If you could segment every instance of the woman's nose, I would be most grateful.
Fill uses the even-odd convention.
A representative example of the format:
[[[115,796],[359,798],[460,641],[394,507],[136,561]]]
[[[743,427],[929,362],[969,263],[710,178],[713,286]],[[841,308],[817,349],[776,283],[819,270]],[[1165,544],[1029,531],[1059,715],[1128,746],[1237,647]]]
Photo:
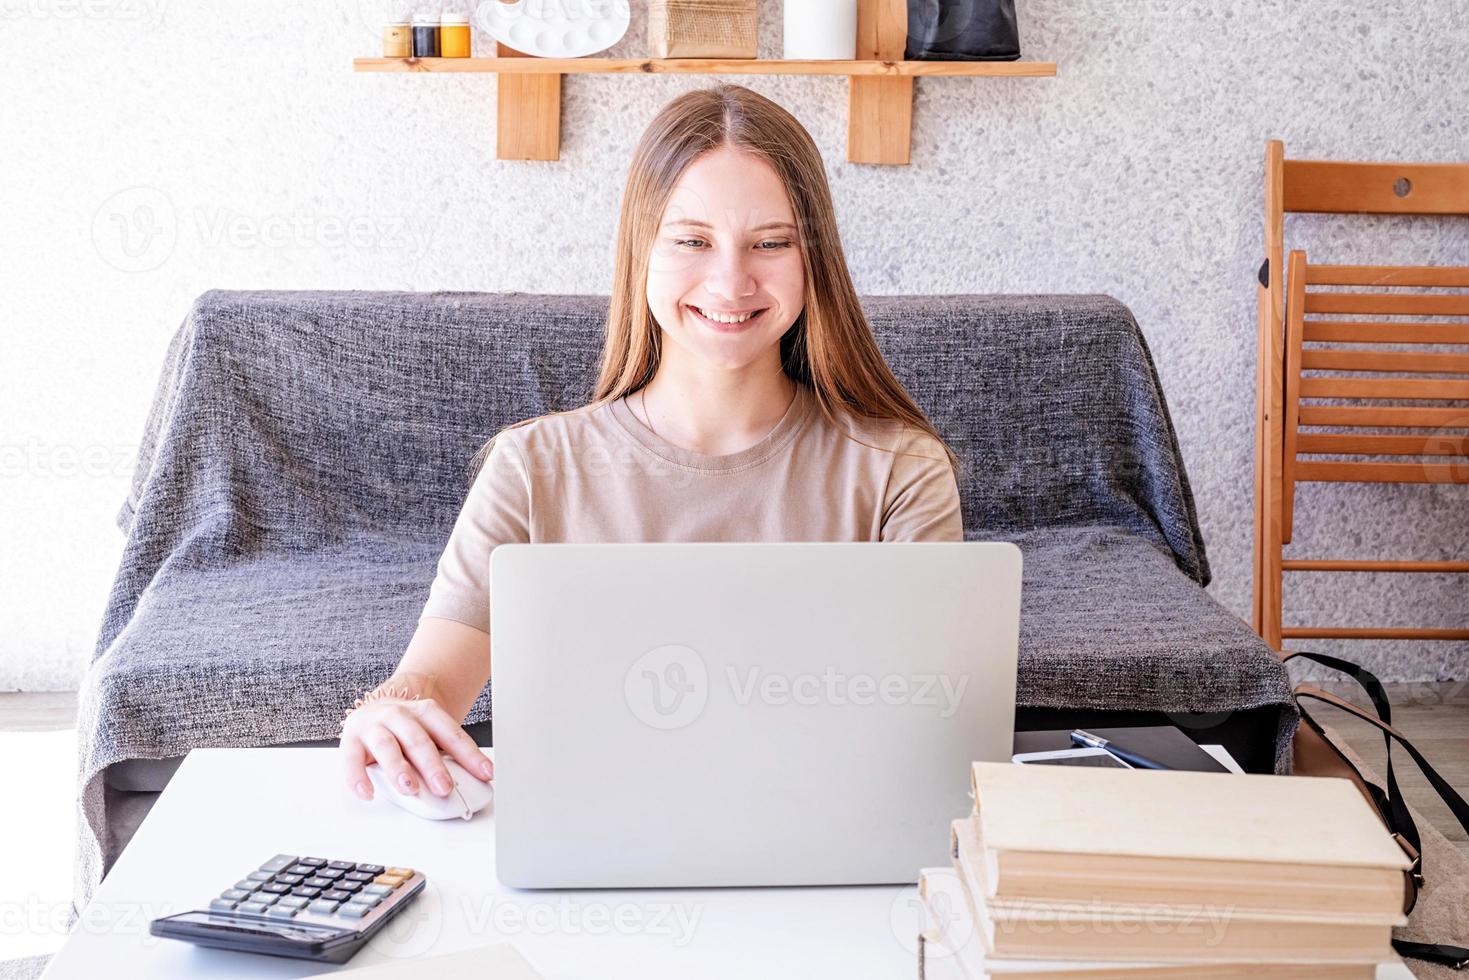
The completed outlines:
[[[730,303],[735,303],[756,293],[757,287],[754,277],[742,256],[729,256],[717,260],[706,281],[705,288],[708,293]]]

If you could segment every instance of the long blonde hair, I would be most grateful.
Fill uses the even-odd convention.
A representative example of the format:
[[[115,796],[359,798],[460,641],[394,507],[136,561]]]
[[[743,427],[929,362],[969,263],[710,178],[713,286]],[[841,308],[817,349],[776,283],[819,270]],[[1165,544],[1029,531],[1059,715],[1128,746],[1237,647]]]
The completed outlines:
[[[957,472],[958,460],[895,376],[882,355],[860,304],[844,259],[822,156],[808,132],[789,112],[771,100],[745,87],[726,84],[685,93],[664,106],[643,133],[630,164],[615,247],[615,270],[599,376],[590,408],[634,393],[651,381],[659,367],[661,332],[645,297],[651,254],[668,201],[686,169],[705,153],[728,146],[757,156],[768,162],[785,186],[796,220],[806,276],[804,309],[780,341],[783,370],[793,381],[809,387],[822,414],[841,430],[846,430],[843,413],[866,419],[900,421],[937,439]]]

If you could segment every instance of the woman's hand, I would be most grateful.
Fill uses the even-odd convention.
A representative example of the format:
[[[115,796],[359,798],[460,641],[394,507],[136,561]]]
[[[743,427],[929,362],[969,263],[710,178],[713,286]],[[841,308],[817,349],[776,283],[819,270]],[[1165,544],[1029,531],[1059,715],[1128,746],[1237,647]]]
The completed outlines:
[[[400,792],[416,795],[421,781],[437,796],[446,798],[452,790],[452,780],[440,757],[445,752],[471,774],[487,781],[493,778],[493,765],[456,720],[433,697],[412,700],[396,699],[375,700],[353,710],[346,718],[340,740],[340,752],[348,785],[363,800],[373,799],[373,786],[366,774],[366,765],[375,761]]]

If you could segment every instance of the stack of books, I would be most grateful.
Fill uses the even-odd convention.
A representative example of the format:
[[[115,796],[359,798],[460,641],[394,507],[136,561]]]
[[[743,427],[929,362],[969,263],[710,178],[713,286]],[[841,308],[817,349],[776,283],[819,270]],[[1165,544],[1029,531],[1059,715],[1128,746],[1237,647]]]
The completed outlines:
[[[919,940],[919,975],[927,980],[981,980],[1023,974],[1026,980],[1204,980],[1245,977],[1255,980],[1371,980],[1377,963],[1392,961],[1391,929],[1403,923],[1404,872],[1411,864],[1354,785],[1343,779],[975,763],[972,772],[975,812],[951,825],[952,868],[924,870],[919,883],[928,925]]]

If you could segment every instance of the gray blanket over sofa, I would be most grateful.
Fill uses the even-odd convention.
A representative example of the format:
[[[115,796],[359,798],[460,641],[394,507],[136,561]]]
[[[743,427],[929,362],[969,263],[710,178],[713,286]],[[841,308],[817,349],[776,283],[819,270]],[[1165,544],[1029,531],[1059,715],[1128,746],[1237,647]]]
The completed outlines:
[[[413,629],[442,548],[470,483],[470,458],[489,435],[508,422],[582,404],[589,398],[607,305],[605,296],[213,291],[199,298],[171,343],[120,522],[127,540],[81,700],[79,903],[85,902],[110,862],[102,774],[117,761],[181,757],[194,747],[266,745],[334,737],[344,705],[389,675]],[[1263,708],[1273,711],[1277,766],[1283,769],[1296,719],[1284,670],[1266,646],[1201,588],[1210,576],[1190,489],[1156,372],[1141,332],[1126,307],[1103,296],[964,296],[866,297],[863,303],[889,362],[964,463],[960,487],[967,538],[1015,540],[1026,555],[1018,700],[1021,706],[1218,714]],[[467,721],[489,717],[485,691]]]

